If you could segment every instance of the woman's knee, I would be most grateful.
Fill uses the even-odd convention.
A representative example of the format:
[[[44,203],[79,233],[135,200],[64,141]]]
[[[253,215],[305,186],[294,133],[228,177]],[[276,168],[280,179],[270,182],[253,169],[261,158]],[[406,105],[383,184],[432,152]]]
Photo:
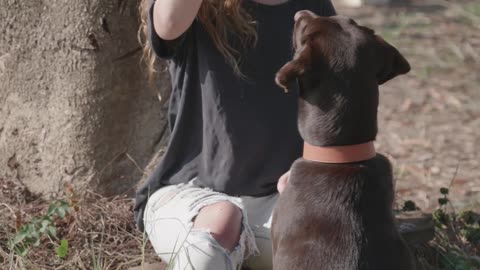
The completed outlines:
[[[228,250],[233,250],[238,245],[240,238],[242,227],[242,212],[235,204],[225,201],[216,203],[203,207],[199,212],[194,221],[193,229],[208,230],[212,237],[223,247]]]

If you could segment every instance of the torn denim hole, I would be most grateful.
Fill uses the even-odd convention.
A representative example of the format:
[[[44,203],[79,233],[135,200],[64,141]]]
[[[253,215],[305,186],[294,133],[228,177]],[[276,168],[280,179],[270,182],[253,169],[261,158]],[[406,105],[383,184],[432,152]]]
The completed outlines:
[[[242,213],[242,225],[239,243],[234,250],[239,249],[239,252],[242,258],[246,258],[252,255],[256,255],[259,253],[256,245],[255,236],[252,230],[249,225],[248,220],[247,214],[245,212],[243,205],[240,200],[240,198],[230,197],[220,193],[216,194],[211,194],[211,191],[205,190],[208,192],[198,192],[196,195],[195,201],[192,203],[190,213],[189,211],[188,218],[189,222],[187,226],[189,229],[193,229],[193,221],[203,207],[214,204],[220,202],[226,201],[232,203],[240,209]],[[207,232],[211,238],[217,242],[209,232]]]
[[[214,249],[223,256],[226,268],[224,269],[233,270],[241,269],[242,264],[243,260],[243,254],[242,249],[240,243],[231,251],[228,250],[221,246],[216,239],[212,236],[208,230],[202,229],[195,229],[191,231],[191,237],[187,241],[188,245],[189,246],[185,247],[185,251],[188,255],[189,251],[187,250],[194,248],[198,248],[197,252],[203,252],[193,241],[197,240],[201,243],[205,244]]]
[[[196,235],[200,234],[204,240],[204,246],[216,247],[219,253],[233,263],[230,268],[233,270],[240,267],[245,258],[252,255],[258,255],[258,251],[253,230],[249,227],[248,219],[241,198],[231,197],[225,194],[216,192],[210,189],[195,187],[190,183],[165,187],[154,193],[150,199],[150,206],[147,206],[144,218],[150,230],[160,228],[154,223],[158,222],[179,225],[169,225],[178,228],[183,226],[177,242],[180,246],[173,248],[175,253],[182,250],[180,253],[183,258],[182,262],[177,263],[186,263],[185,258],[185,248],[196,238],[189,234],[193,231]],[[227,201],[238,207],[242,213],[242,225],[239,243],[231,252],[224,249],[207,230],[193,230],[193,221],[203,207],[223,201]],[[165,246],[160,245],[163,232],[147,230],[147,233],[155,245],[160,250],[165,250]],[[168,192],[172,192],[175,194],[164,204],[158,204],[157,201],[163,201]],[[171,258],[170,255],[164,255],[164,258]],[[149,219],[146,215],[152,215]],[[202,242],[196,244],[202,246]]]

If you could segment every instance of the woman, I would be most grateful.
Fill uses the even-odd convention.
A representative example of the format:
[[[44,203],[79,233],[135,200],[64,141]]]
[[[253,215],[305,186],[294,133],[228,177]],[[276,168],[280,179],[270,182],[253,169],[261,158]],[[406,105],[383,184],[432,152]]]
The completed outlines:
[[[297,95],[294,90],[286,94],[274,82],[275,72],[292,57],[291,37],[296,11],[307,9],[324,16],[334,15],[335,11],[330,0],[143,0],[141,8],[144,33],[148,38],[144,51],[152,66],[156,56],[168,60],[172,83],[168,118],[172,135],[163,159],[137,194],[135,212],[139,228],[145,231],[155,250],[163,260],[172,264],[174,269],[219,270],[240,268],[243,262],[251,269],[271,269],[270,219],[277,196],[277,183],[279,178],[302,153],[302,142],[296,126]]]

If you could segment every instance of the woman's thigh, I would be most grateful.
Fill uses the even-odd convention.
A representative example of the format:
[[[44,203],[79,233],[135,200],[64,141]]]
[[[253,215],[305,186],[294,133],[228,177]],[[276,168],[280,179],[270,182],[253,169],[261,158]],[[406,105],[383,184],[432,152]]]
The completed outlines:
[[[225,261],[225,257],[234,266],[240,264],[245,254],[253,252],[256,250],[254,238],[253,234],[249,227],[246,213],[243,210],[243,205],[240,198],[231,197],[221,193],[215,192],[209,189],[196,187],[189,183],[165,187],[152,194],[147,203],[144,217],[145,231],[156,252],[163,261],[169,262],[175,259],[180,259],[183,253],[198,250],[202,245],[206,247],[212,247],[210,257],[217,257]],[[242,230],[239,245],[231,252],[224,249],[216,241],[208,232],[208,230],[199,230],[193,228],[193,221],[203,207],[223,201],[228,201],[240,208],[244,216],[242,219]],[[207,262],[202,258],[202,254],[198,252],[198,256],[194,256],[193,261],[200,261],[204,260],[205,264],[213,262]]]

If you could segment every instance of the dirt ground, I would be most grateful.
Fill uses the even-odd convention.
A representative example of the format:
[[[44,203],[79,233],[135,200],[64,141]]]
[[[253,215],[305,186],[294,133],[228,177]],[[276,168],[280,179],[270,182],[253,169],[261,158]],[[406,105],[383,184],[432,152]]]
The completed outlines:
[[[386,7],[345,8],[336,3],[338,13],[352,17],[360,23],[372,28],[400,50],[410,62],[413,69],[408,75],[399,77],[381,87],[381,105],[379,111],[379,134],[377,142],[378,150],[388,156],[393,163],[397,182],[397,198],[399,206],[406,200],[414,200],[422,210],[430,211],[438,207],[439,187],[450,187],[451,193],[450,198],[456,209],[467,208],[480,209],[480,74],[480,0],[444,1],[427,1],[413,1],[407,4],[397,4]],[[143,235],[138,233],[131,218],[133,204],[130,198],[120,197],[109,199],[91,195],[76,202],[76,209],[67,220],[58,225],[58,239],[66,238],[70,241],[68,257],[62,260],[55,256],[56,241],[45,239],[40,248],[35,248],[24,258],[17,257],[7,248],[7,241],[13,237],[21,224],[44,212],[49,203],[37,198],[9,179],[0,179],[0,269],[93,269],[90,265],[97,265],[99,269],[126,269],[131,266],[139,265],[141,261],[154,262],[157,258]]]
[[[423,210],[430,210],[438,206],[439,187],[450,187],[450,198],[456,208],[472,207],[480,209],[480,35],[480,1],[419,1],[404,1],[385,7],[373,6],[351,9],[336,3],[338,13],[352,17],[359,23],[371,27],[401,51],[411,63],[412,70],[409,74],[397,78],[381,87],[381,96],[379,112],[379,134],[377,142],[378,150],[386,155],[393,161],[395,174],[397,181],[397,197],[400,204],[405,200],[414,200]]]

